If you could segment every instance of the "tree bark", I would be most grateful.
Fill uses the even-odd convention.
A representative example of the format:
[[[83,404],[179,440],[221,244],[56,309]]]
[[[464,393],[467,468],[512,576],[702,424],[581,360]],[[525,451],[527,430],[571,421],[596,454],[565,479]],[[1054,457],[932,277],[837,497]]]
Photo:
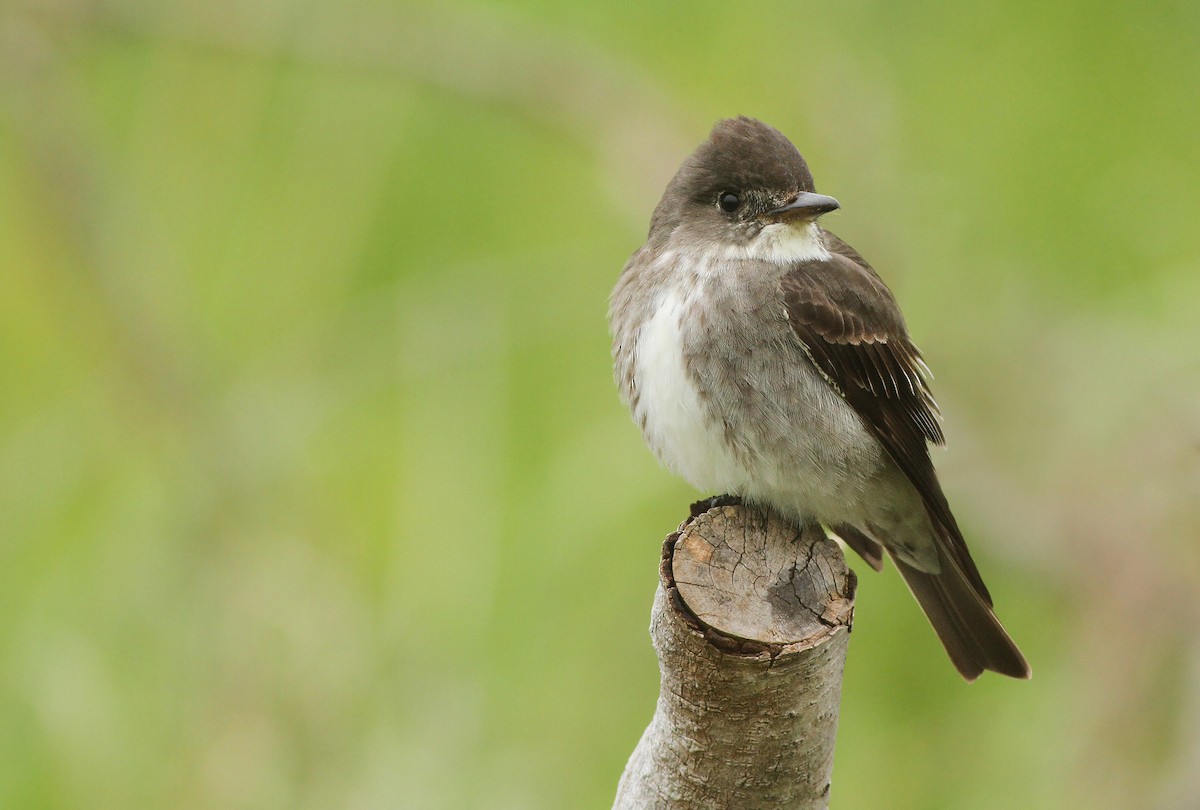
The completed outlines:
[[[661,689],[654,716],[632,755],[618,786],[614,810],[653,808],[826,808],[828,802],[843,669],[852,617],[856,580],[837,545],[817,527],[801,529],[777,516],[724,498],[694,504],[692,516],[664,543],[658,588],[652,612],[651,635],[660,661]]]

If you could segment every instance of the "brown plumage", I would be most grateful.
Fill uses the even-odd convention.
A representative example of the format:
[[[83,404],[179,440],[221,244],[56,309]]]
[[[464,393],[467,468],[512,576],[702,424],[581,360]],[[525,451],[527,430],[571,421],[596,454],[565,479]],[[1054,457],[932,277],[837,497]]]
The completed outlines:
[[[939,484],[928,451],[927,442],[945,443],[937,417],[937,408],[926,381],[927,371],[917,347],[911,342],[899,309],[887,287],[861,255],[827,230],[824,237],[832,255],[830,260],[800,263],[782,279],[781,287],[789,322],[815,365],[851,406],[915,487],[933,524],[941,571],[936,574],[926,573],[891,555],[907,584],[922,607],[956,667],[968,679],[974,679],[986,669],[1021,678],[1029,676],[1028,665],[992,611],[992,599],[971,556]],[[873,567],[880,569],[877,548],[888,543],[874,539],[859,527],[845,527],[842,538]]]
[[[720,121],[709,138],[683,163],[655,211],[646,244],[631,258],[614,292],[610,309],[617,377],[623,396],[652,449],[663,463],[700,489],[728,493],[771,508],[805,525],[825,524],[877,571],[885,554],[893,559],[958,670],[969,680],[988,670],[1015,677],[1029,677],[1028,665],[995,616],[991,599],[937,479],[927,445],[945,442],[926,367],[891,292],[862,256],[815,221],[838,206],[837,200],[816,193],[806,162],[781,133],[751,118]]]

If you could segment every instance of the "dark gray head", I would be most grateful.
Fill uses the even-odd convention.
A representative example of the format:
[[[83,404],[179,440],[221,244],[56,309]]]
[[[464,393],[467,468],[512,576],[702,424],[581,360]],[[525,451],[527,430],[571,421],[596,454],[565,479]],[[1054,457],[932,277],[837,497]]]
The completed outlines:
[[[752,118],[738,117],[718,121],[708,139],[686,159],[666,189],[651,221],[651,236],[674,231],[682,225],[696,236],[708,235],[740,243],[750,243],[768,225],[782,223],[808,223],[840,206],[833,198],[815,194],[813,179],[804,159],[790,141],[776,129]]]

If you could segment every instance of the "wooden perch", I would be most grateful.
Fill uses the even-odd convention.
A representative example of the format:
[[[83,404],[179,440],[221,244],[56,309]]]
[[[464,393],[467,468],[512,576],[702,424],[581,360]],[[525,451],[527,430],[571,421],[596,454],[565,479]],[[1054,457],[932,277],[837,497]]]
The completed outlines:
[[[654,808],[826,808],[828,803],[842,676],[851,622],[856,581],[838,546],[815,527],[802,531],[778,517],[724,498],[694,504],[693,514],[664,544],[658,589],[652,611],[651,636],[660,661],[661,687],[654,717],[635,749],[619,783],[614,810]]]

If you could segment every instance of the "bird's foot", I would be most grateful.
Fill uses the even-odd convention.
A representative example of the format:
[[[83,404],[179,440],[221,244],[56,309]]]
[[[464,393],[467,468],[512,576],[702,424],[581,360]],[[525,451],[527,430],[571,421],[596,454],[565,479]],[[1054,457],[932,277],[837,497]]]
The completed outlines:
[[[740,496],[726,494],[722,494],[703,499],[691,504],[690,511],[691,517],[695,518],[711,509],[724,506],[730,506],[741,505],[743,502]]]

